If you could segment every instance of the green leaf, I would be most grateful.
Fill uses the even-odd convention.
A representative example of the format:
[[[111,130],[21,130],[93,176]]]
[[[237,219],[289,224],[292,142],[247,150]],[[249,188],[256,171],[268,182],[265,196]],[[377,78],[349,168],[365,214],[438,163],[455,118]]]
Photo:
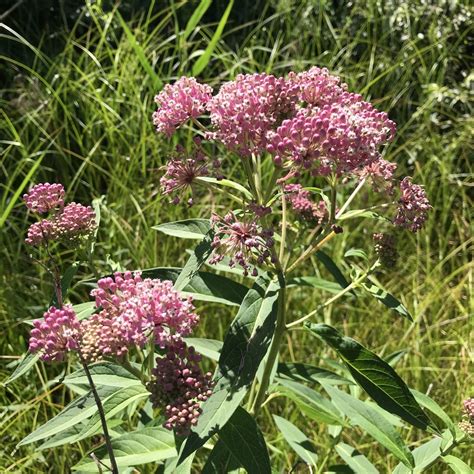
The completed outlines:
[[[63,275],[61,279],[61,293],[64,301],[65,300],[73,279],[77,272],[80,266],[80,262],[75,262],[67,268]],[[51,301],[50,306],[58,307],[58,304],[56,291]]]
[[[425,468],[426,468],[436,461],[441,454],[441,438],[434,438],[411,451],[414,459],[415,465],[413,469],[408,469],[404,464],[399,464],[394,468],[393,474],[418,474],[424,472]]]
[[[248,291],[248,287],[240,283],[234,281],[224,276],[208,272],[201,272],[195,274],[182,291],[187,295],[192,296],[195,301],[203,301],[236,306],[240,305]],[[182,269],[178,268],[169,268],[159,267],[157,268],[147,269],[142,271],[142,276],[149,278],[157,278],[174,282],[178,279]]]
[[[473,474],[474,470],[463,461],[460,459],[452,455],[447,455],[442,457],[442,460],[448,464],[448,465],[452,470],[455,474]]]
[[[80,303],[82,304],[73,305],[73,310],[75,311],[78,318],[80,320],[88,318],[90,316],[96,311],[95,302],[91,301],[90,302]]]
[[[217,361],[219,360],[220,354],[223,344],[221,341],[216,340],[212,339],[198,338],[184,338],[185,342],[189,345],[194,347],[198,353],[212,360]]]
[[[308,324],[304,326],[328,344],[336,351],[348,368],[354,379],[380,407],[398,416],[407,422],[421,429],[427,429],[431,424],[430,420],[418,404],[409,389],[392,367],[374,353],[370,351],[353,339],[344,336],[331,326],[324,324]]]
[[[336,407],[326,398],[314,390],[302,384],[288,380],[280,379],[275,390],[281,393],[294,401],[302,412],[309,417],[319,422],[335,425],[343,425],[344,421]]]
[[[241,407],[238,407],[219,433],[219,438],[223,441],[227,448],[249,474],[271,474],[271,467],[268,452],[264,438],[256,422],[254,417]]]
[[[194,277],[198,274],[199,270],[209,257],[213,250],[212,243],[214,234],[212,228],[204,237],[202,241],[196,246],[175,282],[174,286],[177,291],[181,291],[191,282]]]
[[[102,362],[91,366],[89,368],[94,383],[99,386],[108,386],[121,388],[141,385],[141,381],[122,367],[115,364]],[[75,385],[88,384],[88,380],[83,369],[81,369],[67,376],[62,380],[65,385]]]
[[[217,186],[227,187],[236,190],[245,195],[248,200],[252,200],[253,197],[250,191],[240,184],[236,182],[226,179],[218,179],[211,177],[197,177],[196,180],[199,181],[210,183]]]
[[[367,255],[362,249],[352,248],[345,252],[344,256],[345,258],[352,257],[358,257],[363,259],[367,261],[368,259]]]
[[[207,10],[210,6],[213,0],[201,0],[201,1],[192,14],[187,23],[184,31],[182,34],[182,42],[185,43],[198,24],[201,19]]]
[[[233,6],[233,0],[230,0],[226,9],[220,21],[214,34],[208,44],[205,50],[193,66],[192,71],[192,76],[198,76],[205,68],[209,62],[216,46],[222,34]]]
[[[318,455],[314,446],[304,433],[289,421],[276,415],[272,415],[278,428],[290,446],[301,458],[306,463],[315,467],[317,466]]]
[[[34,353],[27,352],[22,358],[13,372],[1,385],[5,386],[9,384],[21,377],[30,371],[38,361],[40,357],[39,353]]]
[[[353,382],[346,378],[326,369],[319,368],[309,364],[299,363],[278,363],[277,373],[279,377],[289,378],[297,381],[301,381],[317,383],[323,382],[336,385],[342,385],[353,384]]]
[[[413,389],[411,389],[411,392],[419,404],[438,417],[445,425],[452,434],[455,439],[456,436],[456,427],[452,420],[442,408],[435,401],[425,394],[424,394]]]
[[[342,391],[330,385],[324,385],[325,389],[330,396],[332,401],[337,408],[348,417],[352,424],[359,426],[377,441],[389,450],[400,460],[406,465],[410,467],[414,466],[413,456],[403,442],[397,431],[390,425],[384,417],[365,403]]]
[[[316,252],[316,256],[323,264],[326,268],[333,276],[337,282],[342,288],[346,288],[350,284],[345,277],[342,272],[332,259],[324,252],[320,250],[320,251]]]
[[[17,446],[21,446],[47,438],[67,429],[83,421],[96,413],[97,407],[93,396],[90,392],[74,400],[56,416],[41,426],[32,433],[24,438]],[[98,387],[97,391],[102,401],[106,401],[108,397],[118,390],[116,387],[104,387]]]
[[[219,440],[215,445],[210,453],[202,470],[201,474],[228,474],[233,473],[238,474],[239,469],[241,466],[240,464],[228,449],[223,441]]]
[[[340,284],[326,280],[321,278],[308,276],[302,277],[295,277],[289,280],[287,286],[288,288],[293,286],[304,287],[309,287],[319,289],[335,294],[339,293],[341,290]]]
[[[183,447],[180,457],[181,461],[203,445],[210,437],[225,425],[239,405],[244,397],[257,372],[258,368],[266,353],[274,332],[277,314],[277,303],[280,287],[278,281],[271,281],[266,288],[267,280],[260,277],[248,292],[242,304],[225,337],[219,360],[218,368],[214,377],[215,385],[213,393],[202,406],[202,412],[197,423]]]
[[[392,295],[386,291],[379,287],[373,283],[368,284],[362,283],[362,287],[384,305],[388,308],[393,310],[404,317],[413,322],[413,318],[406,307],[397,299]]]
[[[149,397],[150,394],[143,385],[135,385],[121,388],[111,395],[103,404],[104,415],[107,420],[111,418],[131,404],[138,401]],[[90,418],[74,441],[78,441],[91,436],[101,428],[101,420],[99,414],[97,413]]]
[[[119,21],[126,35],[128,40],[136,55],[141,65],[151,80],[155,89],[161,89],[163,84],[161,80],[155,72],[152,66],[149,62],[147,58],[144,50],[136,39],[135,36],[126,23],[118,11],[116,11]]]
[[[177,455],[173,434],[164,428],[160,427],[149,427],[129,433],[127,433],[111,441],[118,467],[134,466],[163,460]],[[83,472],[97,472],[97,464],[87,455],[77,464],[71,469]],[[104,445],[93,452],[98,459],[108,465],[108,457],[106,447]]]
[[[211,227],[209,219],[188,219],[184,220],[166,223],[151,227],[155,230],[167,235],[184,239],[191,239],[202,240],[204,236],[208,233]]]
[[[362,209],[360,210],[350,210],[346,212],[336,220],[340,221],[355,218],[361,218],[361,217],[379,220],[385,221],[386,222],[390,220],[380,215],[375,212],[367,210]]]
[[[356,474],[379,474],[379,472],[375,466],[363,455],[359,453],[356,449],[349,445],[342,442],[335,446],[337,452],[344,461],[352,470]]]

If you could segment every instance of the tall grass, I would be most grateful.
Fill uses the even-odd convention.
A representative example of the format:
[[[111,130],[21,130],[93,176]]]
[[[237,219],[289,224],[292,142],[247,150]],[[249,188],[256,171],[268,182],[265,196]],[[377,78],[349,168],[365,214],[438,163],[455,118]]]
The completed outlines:
[[[383,355],[402,348],[407,351],[396,368],[414,389],[429,393],[453,418],[459,415],[461,399],[472,395],[473,381],[470,350],[472,334],[472,253],[470,181],[472,177],[470,137],[473,125],[469,107],[469,59],[466,45],[472,37],[467,5],[447,3],[357,1],[336,10],[333,3],[307,0],[302,2],[282,1],[274,9],[269,2],[259,19],[244,24],[234,21],[233,13],[199,77],[214,85],[241,72],[265,71],[279,74],[317,64],[340,74],[352,89],[372,99],[398,123],[397,139],[387,151],[387,159],[398,162],[400,174],[410,173],[425,186],[434,209],[426,229],[415,236],[402,236],[399,268],[381,278],[381,283],[402,300],[415,316],[414,325],[398,319],[370,299],[351,297],[326,309],[319,319],[342,326],[353,336]],[[49,56],[37,45],[28,44],[26,31],[3,26],[0,41],[20,44],[29,49],[31,62],[9,55],[2,56],[3,67],[13,79],[1,92],[0,237],[1,252],[0,317],[2,374],[6,379],[17,356],[27,349],[27,328],[22,322],[39,315],[52,291],[47,274],[33,265],[23,241],[28,219],[19,198],[31,183],[54,179],[64,183],[71,198],[84,202],[99,198],[102,218],[96,254],[98,275],[109,272],[117,263],[129,269],[178,264],[186,258],[183,246],[150,230],[153,224],[186,217],[188,209],[171,206],[158,194],[159,171],[175,144],[155,135],[150,119],[158,86],[190,72],[211,42],[219,21],[206,24],[206,16],[196,23],[179,12],[184,3],[155,12],[152,8],[126,23],[115,8],[106,12],[96,4],[88,4],[72,29],[63,35],[61,51]],[[89,448],[90,443],[36,452],[30,445],[15,451],[16,442],[61,409],[71,396],[64,387],[47,381],[62,369],[39,364],[32,373],[1,392],[0,465],[2,472],[63,472]],[[302,418],[292,405],[277,400],[275,408],[301,427],[316,444],[322,458],[328,453],[328,465],[339,461],[323,428]],[[289,333],[287,359],[319,362],[332,355],[301,331]],[[328,251],[349,271],[351,261],[343,255],[351,247],[370,248],[371,233],[364,225],[355,223]],[[232,312],[208,305],[201,308],[203,335],[221,339]],[[294,462],[268,415],[264,429],[272,445],[273,465],[288,472]],[[369,439],[354,431],[343,435],[359,447],[385,473],[396,465]],[[324,294],[302,292],[290,296],[295,319],[317,305]],[[213,196],[205,196],[191,212],[207,216],[210,206],[220,206]],[[70,298],[78,302],[87,295],[88,288],[78,281]],[[416,446],[424,435],[406,430],[404,437]],[[324,274],[315,261],[308,264],[307,273]],[[83,267],[83,277],[93,276],[91,268]],[[191,138],[184,129],[180,140]],[[227,169],[229,175],[239,170]]]

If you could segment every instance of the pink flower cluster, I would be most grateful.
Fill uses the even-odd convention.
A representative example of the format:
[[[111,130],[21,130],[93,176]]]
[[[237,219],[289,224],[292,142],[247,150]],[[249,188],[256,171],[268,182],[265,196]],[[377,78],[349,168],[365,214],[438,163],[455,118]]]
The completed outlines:
[[[431,206],[427,197],[425,190],[420,186],[412,183],[410,177],[405,177],[400,184],[401,197],[399,198],[397,213],[394,219],[394,224],[401,227],[406,228],[413,232],[416,232],[421,229],[427,218],[428,213],[432,207]]]
[[[69,304],[61,308],[50,307],[48,311],[44,313],[43,319],[34,321],[34,327],[31,331],[29,343],[29,349],[31,353],[41,352],[41,359],[45,361],[58,361],[63,360],[65,353],[73,350],[77,350],[81,332],[80,323],[74,311]]]
[[[26,243],[33,246],[39,246],[47,243],[51,241],[60,241],[67,244],[76,244],[90,237],[96,228],[95,213],[91,207],[72,202],[64,207],[64,189],[62,185],[58,184],[53,184],[45,183],[34,186],[29,193],[24,195],[24,199],[28,208],[37,213],[43,213],[50,212],[50,217],[43,219],[38,222],[31,225],[28,230]]]
[[[54,184],[46,183],[41,183],[34,186],[28,193],[24,194],[23,198],[28,209],[40,215],[64,206],[64,200],[65,192],[64,188],[61,184],[53,183]]]
[[[208,134],[209,138],[222,142],[227,147],[245,156],[264,151],[267,143],[267,133],[286,116],[294,111],[298,100],[299,86],[294,82],[266,74],[240,74],[232,81],[223,84],[217,94],[209,102],[207,107],[210,113],[211,122],[214,128],[214,132]]]
[[[187,155],[185,151],[182,147],[177,146],[177,156],[170,159],[166,166],[166,172],[160,180],[161,189],[164,195],[177,194],[172,201],[173,204],[178,204],[181,199],[179,195],[184,193],[189,189],[193,193],[193,188],[196,178],[211,176],[219,179],[223,177],[219,174],[220,161],[216,159],[211,162],[206,156],[201,148],[199,139],[195,139],[196,148],[191,156]],[[189,205],[193,205],[193,197],[188,200]]]
[[[233,212],[230,212],[223,218],[213,213],[211,220],[215,233],[212,245],[214,251],[209,263],[214,264],[221,262],[225,256],[230,256],[229,266],[232,268],[237,264],[244,269],[244,275],[248,275],[249,271],[252,267],[252,261],[262,265],[265,261],[271,260],[271,250],[274,244],[273,234],[272,230],[262,229],[255,220],[239,220]],[[252,273],[255,277],[258,271],[254,267]]]
[[[344,94],[342,103],[334,103],[315,109],[302,109],[292,118],[284,120],[281,125],[275,131],[268,134],[268,142],[267,150],[274,155],[275,163],[280,166],[291,166],[300,171],[309,171],[313,176],[326,175],[332,172],[339,174],[352,172],[370,164],[380,159],[379,147],[390,140],[394,136],[395,124],[389,120],[386,113],[377,111],[370,103],[355,99],[359,97],[351,94],[351,100],[347,100],[348,94]]]
[[[289,184],[284,186],[284,191],[290,205],[294,212],[306,220],[315,222],[320,224],[329,219],[329,213],[326,204],[323,200],[318,201],[317,203],[311,200],[311,193],[299,184]]]
[[[170,341],[179,340],[183,337],[189,335],[194,327],[198,322],[198,317],[195,313],[191,298],[184,299],[173,287],[172,282],[149,278],[143,279],[139,273],[126,272],[122,274],[118,272],[112,277],[103,278],[98,281],[98,288],[90,292],[95,298],[97,308],[101,308],[100,312],[94,315],[83,323],[83,335],[82,349],[85,359],[94,360],[104,355],[109,356],[122,356],[133,346],[143,347],[149,338],[153,337],[156,344],[164,348]]]
[[[169,137],[174,133],[176,129],[190,119],[198,117],[204,113],[206,104],[212,98],[212,87],[198,83],[195,78],[183,76],[172,85],[168,84],[164,88],[155,98],[158,108],[153,115],[153,122],[158,132],[166,133]]]
[[[178,435],[189,435],[190,428],[196,424],[201,411],[200,405],[211,395],[213,385],[211,373],[203,373],[199,365],[202,357],[194,351],[194,347],[188,347],[182,340],[168,346],[165,356],[156,358],[156,366],[153,370],[153,380],[148,384],[148,388],[151,393],[151,399],[154,407],[165,406],[165,413],[166,419],[164,426],[169,429],[174,429]]]
[[[463,420],[459,424],[460,429],[470,436],[474,436],[474,398],[468,398],[463,403]]]

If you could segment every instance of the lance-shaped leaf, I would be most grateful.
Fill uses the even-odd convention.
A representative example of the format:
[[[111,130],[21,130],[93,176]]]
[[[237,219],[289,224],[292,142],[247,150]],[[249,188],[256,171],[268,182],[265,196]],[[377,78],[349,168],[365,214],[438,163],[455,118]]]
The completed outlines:
[[[213,273],[200,271],[192,276],[188,284],[183,288],[182,292],[191,296],[198,301],[203,301],[212,302],[229,305],[240,305],[248,290],[246,286],[221,275],[217,275]],[[180,268],[170,268],[161,267],[157,268],[147,269],[141,272],[143,277],[152,278],[158,278],[162,280],[169,280],[175,283],[183,270]]]
[[[219,359],[223,343],[220,341],[212,339],[198,338],[184,338],[185,342],[190,346],[194,347],[198,353],[213,360],[218,361]]]
[[[118,467],[134,466],[164,460],[177,455],[173,433],[161,427],[149,427],[129,433],[123,435],[117,438],[111,439],[112,446]],[[77,464],[71,469],[83,472],[97,472],[97,465],[88,454]],[[96,457],[104,464],[109,465],[109,459],[106,448],[107,447],[103,446],[98,449],[93,451]]]
[[[342,272],[333,260],[324,252],[320,250],[316,253],[316,257],[321,261],[326,268],[333,276],[341,288],[345,288],[350,285],[345,277]]]
[[[423,411],[404,382],[392,367],[374,353],[370,351],[353,339],[344,336],[331,326],[324,324],[307,324],[306,328],[330,345],[336,351],[348,368],[355,380],[372,398],[380,407],[398,416],[409,423],[421,429],[426,429],[431,426],[431,421]]]
[[[253,197],[250,191],[240,184],[236,182],[226,179],[218,179],[211,177],[197,177],[196,180],[198,182],[210,183],[216,186],[227,187],[238,191],[244,195],[248,200],[252,200]]]
[[[219,440],[215,445],[210,453],[202,470],[201,474],[219,474],[224,473],[229,474],[233,473],[237,474],[241,465],[226,446],[222,440]]]
[[[442,457],[442,459],[451,469],[455,474],[474,474],[474,470],[463,461],[460,459],[452,455],[447,455]]]
[[[188,219],[186,220],[176,221],[162,224],[151,227],[153,229],[170,236],[186,239],[191,239],[202,240],[204,236],[208,233],[211,227],[209,219]]]
[[[248,292],[236,316],[231,325],[225,338],[214,380],[216,384],[210,397],[202,406],[202,413],[182,449],[180,457],[181,461],[203,445],[210,437],[221,429],[230,418],[241,402],[255,377],[259,366],[266,353],[274,332],[277,314],[277,303],[279,292],[279,284],[276,280],[268,283],[266,279],[260,277]]]
[[[346,378],[341,376],[337,373],[308,364],[302,363],[278,363],[277,374],[279,378],[288,378],[293,380],[314,383],[326,382],[327,383],[337,385],[342,385],[353,384],[353,382]]]
[[[32,354],[34,353],[27,352],[21,359],[17,366],[13,372],[8,379],[4,381],[2,385],[6,386],[24,375],[30,371],[39,360],[40,354],[38,353]]]
[[[435,462],[441,454],[441,438],[434,438],[411,451],[414,459],[414,467],[409,469],[403,464],[398,464],[393,471],[393,474],[420,474],[425,471],[425,469]]]
[[[359,426],[382,445],[388,449],[400,460],[409,467],[413,467],[414,463],[413,456],[407,447],[403,442],[400,436],[393,426],[382,415],[367,404],[340,390],[333,386],[324,384],[324,388],[330,396],[333,403],[337,408],[349,418],[351,424]]]
[[[397,299],[392,295],[383,289],[379,287],[373,283],[368,284],[362,283],[362,287],[371,295],[379,301],[385,306],[390,309],[391,309],[412,322],[413,322],[413,318],[406,307]]]
[[[295,286],[300,287],[306,287],[324,290],[330,293],[336,294],[340,292],[341,288],[340,284],[331,281],[316,277],[310,276],[304,276],[302,277],[294,277],[288,281],[287,288],[290,288]]]
[[[93,415],[97,412],[97,407],[93,396],[89,391],[88,393],[74,400],[57,415],[22,440],[17,446],[24,445],[47,438],[67,429],[83,421]],[[104,386],[98,387],[97,391],[101,399],[105,402],[113,393],[117,391],[117,387],[109,387]]]
[[[141,381],[121,366],[115,364],[103,362],[90,366],[89,370],[93,380],[96,385],[102,385],[121,388],[126,387],[141,385]],[[81,369],[67,376],[62,380],[64,384],[69,385],[71,384],[76,385],[88,385],[88,380],[83,369]]]
[[[349,445],[342,442],[335,446],[337,452],[346,463],[352,470],[356,474],[379,474],[379,472],[375,466],[363,455],[359,453],[356,449]]]
[[[314,446],[304,433],[289,421],[276,415],[272,415],[276,424],[285,439],[292,448],[301,458],[304,462],[316,468],[318,456]]]
[[[249,474],[271,474],[271,468],[269,456],[265,441],[261,432],[254,418],[246,411],[239,406],[219,433],[219,437],[224,443],[227,448]]]
[[[212,243],[214,234],[211,228],[191,254],[177,279],[174,284],[175,290],[182,291],[187,286],[198,273],[202,266],[210,256],[213,250]]]

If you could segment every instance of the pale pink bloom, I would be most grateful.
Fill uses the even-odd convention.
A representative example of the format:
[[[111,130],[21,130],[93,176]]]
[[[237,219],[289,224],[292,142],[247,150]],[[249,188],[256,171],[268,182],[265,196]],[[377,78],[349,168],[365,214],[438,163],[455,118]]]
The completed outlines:
[[[285,194],[291,209],[305,220],[313,221],[319,224],[329,219],[329,213],[325,202],[322,199],[316,202],[311,199],[311,193],[299,184],[288,184],[284,186]]]
[[[31,353],[41,352],[40,358],[45,361],[58,361],[63,360],[66,353],[70,351],[74,351],[78,349],[78,342],[80,335],[80,323],[71,305],[67,305],[60,308],[50,307],[48,311],[44,313],[43,319],[33,321],[34,328],[31,330],[29,342],[29,349]]]
[[[173,84],[167,84],[161,92],[155,97],[155,101],[158,105],[158,109],[153,114],[153,123],[158,131],[170,136],[174,133],[176,129],[190,119],[194,119],[205,113],[205,106],[212,96],[212,89],[210,86],[198,83],[195,78],[183,76]]]
[[[64,200],[65,192],[64,188],[61,184],[53,183],[54,184],[46,183],[40,183],[31,188],[28,193],[24,194],[23,198],[28,209],[34,212],[41,214],[64,207]]]
[[[422,228],[427,218],[429,212],[432,208],[427,197],[425,190],[420,186],[412,183],[410,177],[406,177],[401,181],[400,186],[401,196],[398,202],[397,214],[394,219],[394,224],[401,227],[408,229],[413,232],[416,232]]]

